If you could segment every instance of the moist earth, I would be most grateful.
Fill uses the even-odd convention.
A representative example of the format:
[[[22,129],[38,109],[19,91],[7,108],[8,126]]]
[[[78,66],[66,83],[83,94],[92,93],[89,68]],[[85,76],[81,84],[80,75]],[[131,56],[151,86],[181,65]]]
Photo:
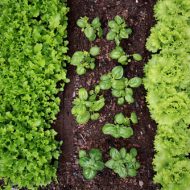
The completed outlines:
[[[69,44],[69,55],[72,55],[75,51],[82,50],[88,50],[93,45],[98,45],[101,49],[101,54],[97,57],[95,70],[89,71],[84,75],[79,77],[75,71],[75,67],[68,65],[68,76],[71,82],[65,86],[65,91],[59,95],[62,101],[57,119],[53,125],[58,134],[57,140],[63,140],[62,153],[59,161],[58,176],[58,183],[54,183],[43,189],[52,190],[141,190],[154,190],[159,189],[153,182],[153,172],[152,161],[154,153],[153,142],[156,130],[156,125],[151,118],[145,100],[146,92],[143,86],[134,90],[135,103],[122,106],[116,105],[116,99],[112,97],[110,91],[103,92],[106,99],[106,106],[102,109],[100,119],[96,121],[91,121],[84,125],[78,125],[71,113],[72,102],[76,95],[79,88],[84,87],[91,90],[99,81],[100,76],[110,71],[118,63],[109,59],[109,53],[115,46],[114,42],[106,41],[105,37],[108,30],[107,24],[114,16],[119,15],[125,18],[127,24],[132,28],[133,33],[129,39],[122,41],[122,46],[128,54],[138,53],[143,56],[143,60],[139,62],[132,61],[130,64],[124,67],[126,77],[131,78],[137,76],[144,77],[143,68],[150,56],[145,47],[146,40],[150,33],[150,28],[154,25],[153,11],[153,7],[157,0],[68,0],[68,6],[70,7],[68,36]],[[119,149],[122,147],[128,148],[135,147],[138,149],[138,159],[141,163],[141,167],[136,177],[121,179],[109,169],[104,169],[104,171],[99,173],[96,178],[90,181],[84,180],[82,175],[82,171],[77,162],[79,149],[83,149],[88,150],[92,148],[100,148],[103,152],[104,161],[109,160],[109,151],[110,147],[115,147]],[[128,117],[132,111],[136,112],[139,119],[139,123],[133,126],[134,136],[128,139],[115,139],[110,136],[103,135],[101,131],[102,126],[107,122],[113,122],[113,118],[116,113],[122,112]],[[81,31],[76,25],[76,20],[83,16],[88,16],[91,20],[96,17],[100,17],[104,31],[104,38],[98,39],[91,44]]]

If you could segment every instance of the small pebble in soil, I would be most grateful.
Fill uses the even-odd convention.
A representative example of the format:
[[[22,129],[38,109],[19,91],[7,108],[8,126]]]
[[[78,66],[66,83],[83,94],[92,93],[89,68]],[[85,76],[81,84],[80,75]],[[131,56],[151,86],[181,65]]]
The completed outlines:
[[[139,186],[142,187],[143,187],[144,184],[143,181],[139,181]]]

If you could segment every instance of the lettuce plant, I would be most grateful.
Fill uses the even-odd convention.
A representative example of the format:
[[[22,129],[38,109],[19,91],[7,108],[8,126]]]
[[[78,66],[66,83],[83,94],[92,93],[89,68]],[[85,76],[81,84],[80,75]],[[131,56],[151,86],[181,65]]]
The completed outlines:
[[[86,124],[90,119],[92,120],[96,120],[98,119],[100,115],[98,112],[103,108],[105,104],[105,100],[103,96],[99,96],[98,94],[100,89],[97,87],[96,86],[95,90],[92,90],[88,93],[86,89],[84,88],[80,88],[78,92],[78,97],[74,99],[73,104],[72,113],[76,118],[77,123],[80,124]]]
[[[80,75],[84,75],[86,73],[87,69],[89,69],[93,70],[95,67],[95,59],[94,57],[98,55],[99,55],[100,51],[100,48],[96,46],[92,47],[91,46],[90,52],[84,51],[78,51],[74,53],[71,59],[71,65],[73,65],[77,67],[76,70],[77,74]]]
[[[37,189],[41,186],[45,186],[57,178],[56,174],[60,152],[60,143],[55,140],[56,132],[50,127],[55,119],[59,109],[60,100],[57,96],[58,92],[63,91],[65,83],[69,81],[66,77],[67,72],[65,67],[69,59],[66,55],[68,49],[67,32],[67,14],[69,10],[66,5],[65,1],[43,0],[43,2],[38,0],[30,1],[0,1],[0,8],[1,12],[0,19],[1,26],[0,45],[0,89],[1,87],[0,101],[0,179],[3,179],[6,185],[14,187],[17,189]],[[59,82],[59,88],[56,87]]]
[[[118,151],[117,149],[113,148],[111,148],[110,151],[110,155],[111,159],[106,162],[105,165],[107,167],[111,169],[122,178],[131,177],[133,177],[137,175],[137,171],[140,167],[140,163],[136,160],[137,152],[138,151],[134,148],[131,148],[129,152],[124,148],[122,148]]]
[[[147,90],[147,100],[152,118],[157,122],[158,128],[154,144],[156,153],[153,163],[155,172],[154,181],[157,183],[161,184],[163,190],[188,190],[190,186],[190,161],[189,157],[190,151],[189,143],[190,107],[190,72],[189,61],[190,63],[189,50],[190,39],[189,32],[189,24],[190,0],[175,0],[171,1],[165,0],[159,0],[155,6],[154,10],[157,23],[151,30],[151,33],[146,45],[147,49],[153,53],[152,57],[146,65],[145,68],[145,76],[144,83]]]
[[[101,23],[99,18],[97,17],[93,19],[91,23],[89,23],[89,18],[85,16],[86,17],[81,17],[81,18],[77,20],[77,25],[81,28],[85,35],[88,39],[90,41],[94,41],[98,35],[99,38],[102,37],[103,33],[103,31],[101,27]]]
[[[103,126],[102,131],[104,134],[113,136],[115,138],[128,138],[132,136],[133,134],[133,129],[129,126],[131,126],[131,122],[135,124],[138,122],[137,117],[135,112],[132,112],[131,117],[131,118],[126,117],[121,113],[116,114],[114,118],[114,124],[108,123]]]
[[[129,28],[128,28],[126,23],[124,19],[121,17],[117,15],[114,19],[108,22],[108,27],[109,25],[110,30],[107,35],[106,38],[107,40],[112,41],[112,40],[115,41],[116,45],[119,46],[122,39],[128,39],[130,34],[132,33],[132,30]]]
[[[104,168],[104,164],[102,158],[102,154],[100,150],[98,149],[92,149],[87,152],[84,150],[80,150],[79,153],[79,165],[82,167],[83,171],[83,175],[85,179],[90,180],[91,180],[97,175],[98,171],[102,171]]]
[[[135,78],[128,79],[123,76],[124,72],[123,67],[121,66],[117,66],[113,68],[112,71],[108,73],[101,76],[99,85],[102,90],[107,90],[111,89],[112,93],[112,95],[118,99],[117,102],[119,105],[123,105],[126,102],[130,103],[129,104],[134,102],[133,93],[133,88],[135,88],[139,87],[142,83],[142,79],[138,77],[133,77]]]
[[[111,51],[110,55],[109,55],[111,59],[117,60],[117,62],[123,65],[127,65],[130,61],[131,63],[132,58],[136,61],[140,61],[142,60],[142,56],[141,55],[136,53],[135,55],[134,53],[131,57],[131,55],[127,55],[124,51],[122,47],[118,46],[116,46],[116,48]]]

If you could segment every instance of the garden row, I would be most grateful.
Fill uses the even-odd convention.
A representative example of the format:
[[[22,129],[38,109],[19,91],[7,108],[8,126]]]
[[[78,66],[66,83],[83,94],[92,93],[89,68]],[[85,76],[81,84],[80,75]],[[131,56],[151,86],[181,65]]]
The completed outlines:
[[[160,0],[155,7],[155,16],[158,22],[151,31],[151,34],[147,42],[147,48],[153,53],[151,58],[145,68],[146,77],[144,83],[147,90],[147,100],[152,117],[158,124],[157,134],[155,138],[155,146],[156,154],[153,162],[156,173],[154,181],[161,184],[164,190],[188,190],[190,186],[190,161],[189,157],[190,151],[190,131],[189,127],[190,121],[190,50],[189,46],[190,42],[190,27],[189,23],[190,13],[190,0]]]
[[[100,77],[100,82],[94,86],[94,89],[88,92],[85,88],[80,88],[78,91],[78,96],[73,101],[72,113],[75,117],[78,124],[82,125],[86,124],[90,120],[97,120],[100,116],[99,112],[105,105],[105,99],[101,91],[111,90],[112,95],[117,98],[117,104],[120,105],[127,103],[131,104],[135,102],[133,95],[133,88],[138,88],[142,83],[142,78],[136,77],[129,79],[124,76],[124,70],[122,66],[115,66],[111,71],[105,74]],[[102,171],[106,167],[110,168],[122,178],[137,176],[137,171],[140,167],[140,163],[136,160],[137,152],[136,148],[131,148],[129,152],[123,147],[119,150],[111,146],[110,153],[111,159],[104,163],[103,161],[101,149],[81,150],[79,152],[79,164],[83,169],[83,175],[85,179],[90,180],[94,178],[97,175],[98,171]],[[126,39],[132,34],[132,30],[128,28],[124,19],[118,15],[108,22],[109,30],[106,36],[107,41],[115,41],[116,46],[109,54],[110,58],[117,61],[120,65],[126,65],[130,63],[132,58],[136,61],[143,60],[140,54],[127,55],[121,46],[121,40]],[[114,118],[114,123],[106,123],[102,128],[103,134],[110,135],[114,138],[122,138],[126,139],[131,137],[133,134],[132,124],[137,124],[138,122],[137,116],[135,112],[132,112],[130,118],[124,116],[123,113],[117,113]],[[71,59],[71,64],[76,67],[76,73],[79,75],[83,75],[90,69],[92,70],[96,68],[95,61],[95,57],[100,54],[101,48],[97,46],[92,46],[89,51],[78,51],[74,53]],[[89,41],[93,41],[98,37],[102,38],[102,30],[100,19],[97,17],[90,22],[88,17],[85,16],[80,18],[77,22],[77,24],[82,30]]]
[[[14,186],[20,188],[25,187],[29,189],[34,189],[42,185],[46,185],[56,178],[56,174],[58,162],[58,158],[60,154],[60,143],[55,140],[56,132],[50,127],[55,119],[59,109],[60,100],[57,96],[58,92],[64,90],[64,84],[68,82],[65,66],[68,59],[66,55],[68,42],[64,40],[67,36],[67,17],[68,9],[63,1],[46,0],[42,1],[37,0],[29,1],[16,1],[12,3],[9,1],[0,1],[0,10],[1,14],[0,19],[0,66],[0,139],[0,179],[3,179],[7,190]],[[59,82],[59,88],[56,87]]]

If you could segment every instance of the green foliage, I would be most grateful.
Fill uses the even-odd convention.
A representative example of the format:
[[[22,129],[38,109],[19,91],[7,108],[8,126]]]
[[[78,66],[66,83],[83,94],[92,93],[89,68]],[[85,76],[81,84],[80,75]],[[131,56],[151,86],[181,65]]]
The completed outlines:
[[[155,15],[158,22],[151,30],[151,34],[147,42],[147,48],[152,52],[158,54],[154,54],[145,67],[145,76],[144,83],[147,90],[147,101],[153,119],[155,119],[158,124],[158,128],[154,143],[156,152],[153,164],[156,172],[155,178],[155,182],[161,184],[164,190],[188,190],[190,186],[190,160],[188,156],[190,153],[190,143],[189,136],[190,131],[189,127],[190,123],[190,68],[189,64],[190,60],[189,43],[190,45],[190,35],[189,20],[190,4],[190,0],[159,0],[155,7]]]
[[[91,23],[89,23],[89,18],[85,16],[86,17],[81,17],[81,18],[77,20],[77,25],[81,28],[85,35],[88,39],[90,41],[94,41],[98,35],[99,38],[100,37],[102,37],[103,33],[103,31],[101,27],[101,23],[99,18],[97,17],[93,19]]]
[[[74,99],[73,104],[72,113],[76,118],[77,123],[82,124],[86,124],[90,119],[92,120],[96,120],[99,118],[99,114],[98,112],[103,108],[105,104],[105,100],[103,96],[99,96],[98,94],[100,90],[99,86],[96,86],[95,90],[92,90],[88,93],[86,89],[84,88],[80,88],[78,93],[78,97]]]
[[[102,90],[107,90],[111,89],[112,93],[113,96],[117,98],[118,98],[117,102],[119,105],[123,105],[126,101],[127,102],[130,104],[134,102],[133,93],[133,88],[136,88],[140,86],[142,82],[142,79],[138,77],[131,78],[130,80],[126,78],[123,76],[124,72],[122,66],[117,66],[113,68],[112,71],[108,73],[101,76],[99,85]]]
[[[136,160],[137,152],[138,151],[134,148],[130,149],[130,150],[128,153],[125,148],[121,148],[118,152],[118,150],[114,148],[111,148],[110,151],[110,155],[111,159],[105,163],[105,166],[111,169],[116,173],[122,178],[125,178],[129,176],[129,177],[133,177],[137,175],[137,171],[140,167],[140,163]]]
[[[130,61],[131,62],[132,57],[135,61],[140,61],[142,60],[142,56],[139,54],[128,55],[124,52],[123,48],[119,46],[116,46],[115,49],[112,50],[109,56],[110,56],[111,59],[117,60],[117,62],[123,65],[127,65]]]
[[[135,112],[132,112],[131,114],[131,118],[126,117],[121,113],[116,114],[114,118],[114,124],[108,123],[103,126],[102,131],[104,134],[113,136],[115,138],[128,138],[132,136],[133,134],[133,129],[129,126],[131,126],[131,122],[135,124],[138,123],[137,117]]]
[[[95,67],[95,58],[91,56],[95,56],[99,55],[100,51],[100,48],[96,46],[93,47],[91,47],[90,52],[84,51],[78,51],[74,53],[71,59],[71,65],[73,65],[77,67],[76,70],[77,74],[80,75],[84,75],[86,73],[87,69],[89,69],[93,70]]]
[[[68,42],[64,39],[67,37],[67,17],[68,9],[63,1],[44,0],[44,2],[37,0],[31,1],[0,1],[0,8],[1,13],[0,18],[0,76],[0,136],[0,178],[6,182],[8,186],[15,186],[19,188],[37,189],[40,186],[46,185],[56,178],[57,162],[59,155],[59,151],[60,144],[55,139],[56,132],[50,128],[53,121],[54,121],[59,110],[60,99],[56,97],[58,92],[63,90],[65,83],[69,81],[66,78],[66,63],[69,59],[66,55]],[[55,86],[61,81],[59,88]]]
[[[123,65],[127,65],[128,63],[129,61],[130,63],[129,55],[127,55],[124,51],[122,47],[118,46],[116,48],[112,50],[110,54],[110,58],[119,61],[117,62]]]
[[[128,28],[126,23],[124,19],[121,17],[117,15],[114,19],[108,22],[108,26],[110,27],[110,31],[108,33],[106,37],[106,39],[111,41],[114,40],[117,46],[119,46],[122,39],[128,39],[130,34],[132,33],[132,30],[129,28]]]
[[[83,150],[80,150],[79,153],[79,164],[82,168],[83,170],[83,174],[84,178],[88,180],[92,180],[97,174],[98,171],[102,171],[104,168],[104,164],[102,160],[102,154],[100,150],[98,149],[91,149],[91,150],[87,152]]]

